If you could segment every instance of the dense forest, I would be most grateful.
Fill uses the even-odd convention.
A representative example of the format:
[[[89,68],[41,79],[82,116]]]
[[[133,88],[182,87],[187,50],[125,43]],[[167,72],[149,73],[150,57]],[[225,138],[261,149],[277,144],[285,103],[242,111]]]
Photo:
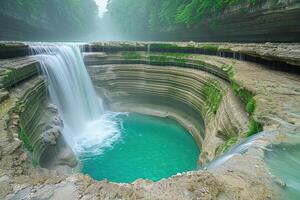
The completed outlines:
[[[112,21],[117,28],[129,36],[133,39],[138,36],[145,36],[139,39],[144,39],[179,40],[216,41],[253,41],[263,41],[267,39],[276,41],[281,40],[294,40],[297,36],[299,30],[294,29],[299,25],[299,13],[297,9],[292,10],[291,7],[297,8],[299,1],[295,0],[284,1],[282,0],[137,0],[109,0],[107,8],[108,12],[106,14]],[[285,27],[289,30],[289,33],[284,32]],[[265,34],[273,36],[266,38]],[[281,12],[286,9],[286,12]],[[286,34],[289,34],[288,38]],[[282,15],[276,14],[281,13]]]
[[[95,0],[0,0],[0,40],[21,40],[74,41],[107,40],[151,40],[174,41],[266,41],[299,41],[300,14],[299,10],[300,0],[291,0],[287,1],[281,0],[108,0],[107,11],[102,18],[99,18],[98,9]]]
[[[108,13],[112,18],[122,29],[131,33],[136,33],[149,31],[154,32],[161,31],[162,29],[166,31],[171,31],[175,29],[184,27],[188,29],[196,27],[203,18],[222,13],[230,6],[234,5],[241,2],[241,0],[159,0],[143,0],[139,1],[133,0],[110,0],[108,6]],[[250,6],[256,4],[258,0],[243,0],[244,3],[249,3]]]
[[[0,0],[0,16],[1,28],[0,35],[2,37],[11,35],[18,36],[22,31],[26,38],[30,37],[31,33],[35,38],[34,32],[39,32],[40,34],[44,34],[48,36],[55,35],[58,37],[67,34],[70,36],[82,34],[86,31],[89,31],[94,25],[98,17],[98,11],[96,3],[92,0]]]

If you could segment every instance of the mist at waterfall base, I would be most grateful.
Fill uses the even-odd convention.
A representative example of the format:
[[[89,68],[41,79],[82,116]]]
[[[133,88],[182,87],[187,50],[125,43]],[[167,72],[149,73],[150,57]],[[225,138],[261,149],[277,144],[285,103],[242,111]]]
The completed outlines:
[[[101,180],[107,178],[112,181],[123,182],[131,182],[139,178],[144,178],[154,180],[159,180],[174,175],[179,172],[189,171],[197,168],[197,161],[199,154],[198,147],[190,134],[174,120],[131,114],[117,113],[104,111],[102,104],[101,98],[96,95],[90,78],[84,64],[79,46],[75,44],[64,44],[36,43],[30,45],[35,58],[40,61],[43,75],[47,78],[49,95],[51,102],[57,107],[64,124],[61,131],[65,140],[75,153],[81,162],[79,166],[81,172],[88,174],[97,180]]]
[[[82,172],[90,175],[97,180],[101,180],[106,178],[111,181],[118,182],[132,182],[140,178],[149,179],[155,181],[172,176],[178,173],[189,171],[197,169],[197,162],[199,155],[199,150],[192,136],[180,125],[176,121],[166,118],[155,117],[132,113],[130,114],[121,114],[116,117],[120,124],[122,133],[120,139],[114,143],[113,147],[107,147],[103,148],[103,154],[96,156],[88,152],[80,157],[83,162],[83,167]]]
[[[130,182],[138,178],[144,178],[156,180],[181,172],[196,169],[196,162],[199,152],[191,136],[180,126],[175,121],[140,115],[105,112],[102,106],[101,98],[97,97],[85,67],[79,47],[73,44],[53,45],[43,45],[37,44],[31,46],[36,58],[41,62],[43,72],[48,81],[50,98],[57,107],[64,122],[63,136],[82,162],[82,172],[90,175],[96,179],[108,178],[115,181]],[[300,192],[299,180],[300,162],[299,149],[296,144],[300,144],[300,130],[282,133],[286,141],[277,143],[279,145],[266,146],[260,142],[269,137],[275,141],[280,131],[271,132],[266,131],[253,136],[236,145],[223,155],[207,166],[208,171],[216,169],[235,155],[243,154],[251,148],[262,148],[265,152],[265,161],[273,176],[283,182],[277,191],[282,190],[283,199],[298,199]]]
[[[42,73],[47,77],[49,96],[53,104],[57,106],[60,115],[64,123],[64,127],[62,129],[63,137],[76,154],[79,155],[83,152],[90,150],[95,154],[99,153],[102,146],[109,145],[120,136],[119,128],[113,119],[114,115],[113,113],[104,113],[101,98],[97,97],[84,64],[79,46],[74,44],[62,45],[48,44],[44,45],[38,44],[32,44],[31,48],[34,54],[37,54],[34,57],[40,61],[42,68]]]

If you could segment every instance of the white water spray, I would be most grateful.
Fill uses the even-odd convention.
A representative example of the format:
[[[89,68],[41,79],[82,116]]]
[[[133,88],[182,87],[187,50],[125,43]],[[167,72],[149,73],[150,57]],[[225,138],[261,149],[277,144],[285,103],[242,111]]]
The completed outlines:
[[[62,132],[65,139],[76,154],[88,151],[100,151],[101,146],[116,139],[119,134],[119,130],[116,122],[113,121],[113,115],[104,112],[101,98],[97,97],[91,81],[83,61],[79,46],[75,44],[47,44],[30,44],[34,56],[41,64],[43,74],[45,75],[48,81],[48,88],[51,101],[57,106],[60,114],[64,122],[64,126]]]

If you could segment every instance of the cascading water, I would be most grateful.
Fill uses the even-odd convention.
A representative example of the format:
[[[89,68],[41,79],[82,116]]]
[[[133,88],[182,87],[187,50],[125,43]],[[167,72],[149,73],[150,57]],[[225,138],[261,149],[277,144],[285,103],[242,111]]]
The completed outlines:
[[[64,122],[64,126],[62,132],[65,140],[77,155],[80,161],[80,171],[100,180],[104,178],[108,178],[113,181],[126,182],[130,182],[140,178],[145,178],[155,180],[168,177],[177,173],[192,170],[197,168],[197,159],[199,154],[199,150],[191,135],[182,127],[172,120],[136,115],[104,112],[101,99],[97,97],[86,69],[83,61],[79,46],[72,44],[52,44],[38,43],[36,44],[30,44],[35,59],[40,61],[43,74],[47,78],[50,98],[57,107]],[[173,137],[175,133],[178,137]]]
[[[87,71],[84,64],[79,46],[76,44],[52,44],[38,43],[36,44],[30,44],[34,57],[40,62],[43,74],[47,77],[48,83],[48,88],[51,101],[57,106],[60,114],[64,122],[64,126],[62,132],[65,139],[75,153],[80,154],[81,152],[92,151],[95,153],[100,150],[102,145],[107,145],[118,137],[119,133],[118,125],[112,118],[113,116],[109,113],[104,113],[101,98],[97,97]]]
[[[98,160],[93,158],[100,154],[104,151],[106,151],[109,146],[120,137],[120,132],[122,128],[119,127],[120,121],[115,119],[115,114],[104,112],[101,98],[97,97],[91,81],[84,64],[79,46],[75,44],[31,44],[31,48],[35,58],[40,61],[43,73],[47,78],[50,98],[57,107],[64,122],[64,126],[62,132],[65,139],[73,150],[81,159],[85,163],[89,164],[85,166],[90,166]],[[293,198],[299,194],[297,178],[294,174],[290,175],[283,169],[288,169],[289,173],[298,168],[299,160],[297,157],[297,150],[287,152],[296,152],[295,155],[291,153],[287,153],[286,149],[294,148],[294,146],[288,146],[272,148],[268,148],[263,144],[261,145],[259,141],[267,135],[277,135],[274,133],[266,132],[254,136],[246,141],[234,147],[224,155],[207,166],[208,170],[213,170],[237,154],[242,154],[250,148],[262,148],[266,150],[267,159],[266,162],[270,167],[274,175],[282,175],[287,184],[286,195]],[[101,172],[107,172],[109,168],[104,167],[96,174],[103,177],[108,175],[101,176]],[[290,168],[283,167],[285,162],[294,163]],[[117,155],[123,153],[116,150],[117,154],[111,151],[108,155]],[[98,162],[101,164],[100,160],[106,160],[108,157],[102,156]],[[135,176],[132,171],[133,180]],[[124,176],[129,180],[128,175]],[[117,179],[122,175],[119,175]]]
[[[279,130],[269,131],[265,131],[257,134],[234,146],[226,153],[209,164],[204,168],[210,171],[213,171],[221,166],[231,158],[239,154],[243,154],[252,148],[258,148],[264,150],[264,160],[267,165],[270,172],[276,181],[276,185],[280,185],[280,187],[275,190],[279,191],[280,199],[298,200],[300,195],[300,177],[299,173],[300,169],[300,150],[299,146],[300,142],[300,130],[299,130],[283,121],[281,123],[284,128],[285,132]],[[264,141],[269,141],[267,143]]]

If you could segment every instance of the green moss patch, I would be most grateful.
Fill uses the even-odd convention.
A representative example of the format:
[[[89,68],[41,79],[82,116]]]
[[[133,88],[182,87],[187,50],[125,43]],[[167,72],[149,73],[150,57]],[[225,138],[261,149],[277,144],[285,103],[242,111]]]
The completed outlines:
[[[231,52],[233,51],[229,48],[219,48],[218,51],[223,52]]]
[[[223,96],[223,91],[220,85],[219,81],[213,79],[209,79],[211,80],[208,80],[207,84],[204,85],[201,90],[203,95],[204,99],[209,106],[211,111],[215,114],[216,114],[222,100]]]
[[[249,124],[248,130],[246,136],[249,137],[259,132],[263,131],[263,126],[262,124],[257,122],[252,118],[251,119],[251,120]]]
[[[253,97],[251,98],[249,98],[246,105],[246,110],[248,114],[252,115],[254,113],[256,106],[256,102]]]
[[[151,44],[151,49],[162,49],[160,50],[167,49],[167,50],[174,49],[180,49],[180,47],[174,44],[162,43],[153,43],[155,44]]]
[[[28,151],[33,152],[33,146],[31,144],[28,136],[23,128],[20,128],[19,135],[19,137],[22,141],[24,146]]]
[[[178,58],[166,56],[161,56],[153,55],[149,57],[150,64],[157,65],[164,65],[172,63],[176,63],[176,65],[182,65],[186,63],[187,61],[186,59],[182,58]]]
[[[215,149],[215,156],[220,155],[220,154],[225,152],[228,151],[231,146],[235,144],[238,140],[238,138],[236,137],[233,137],[229,138],[229,139],[225,141],[225,143],[219,146]]]
[[[139,53],[135,52],[123,52],[122,55],[123,58],[130,60],[133,59],[131,60],[137,59],[141,59],[141,55]]]
[[[246,132],[246,136],[248,137],[260,132],[263,131],[263,124],[260,123],[255,120],[253,116],[256,108],[256,102],[254,98],[255,94],[252,92],[241,86],[234,80],[233,79],[233,72],[230,76],[231,85],[233,90],[237,96],[239,96],[242,101],[244,102],[246,111],[249,115],[250,120],[249,123],[248,131]]]
[[[169,53],[159,53],[162,55],[171,57],[182,58],[188,58],[190,54],[188,53],[171,53],[167,52]]]
[[[254,98],[254,94],[250,91],[241,86],[235,81],[232,78],[231,80],[231,84],[232,88],[236,95],[240,97],[241,99],[245,104],[246,106],[249,102],[253,102],[254,101],[253,96]]]
[[[32,160],[32,165],[35,167],[39,165],[39,162],[37,160],[33,159]]]
[[[218,46],[214,45],[203,45],[201,48],[201,49],[206,50],[212,52],[217,52],[218,50]]]

